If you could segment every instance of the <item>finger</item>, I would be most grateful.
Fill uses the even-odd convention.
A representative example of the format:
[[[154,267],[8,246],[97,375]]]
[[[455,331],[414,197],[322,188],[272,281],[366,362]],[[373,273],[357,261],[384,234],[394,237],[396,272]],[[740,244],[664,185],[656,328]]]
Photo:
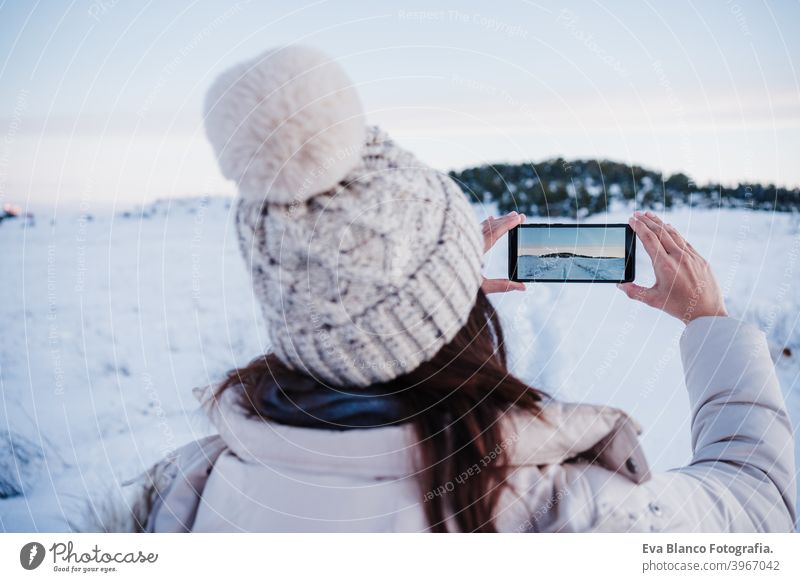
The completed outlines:
[[[697,256],[702,258],[701,256],[693,246],[678,230],[678,229],[671,224],[662,222],[664,221],[654,213],[648,210],[645,215],[660,225],[665,228],[677,245],[683,249],[693,253]]]
[[[640,214],[639,218],[647,224],[656,234],[667,252],[671,254],[676,254],[683,250],[683,246],[678,244],[673,238],[669,232],[665,227],[663,222],[653,212],[647,212],[643,214]]]
[[[650,228],[650,227],[635,215],[629,219],[629,224],[639,238],[648,254],[653,262],[663,258],[667,253],[658,237]]]
[[[485,246],[487,250],[493,246],[496,242],[500,238],[513,228],[524,222],[526,216],[513,211],[502,217],[495,219],[493,218],[486,221],[484,232],[487,244]]]
[[[496,220],[494,226],[498,233],[497,239],[499,238],[513,228],[519,225],[524,219],[524,215],[520,214],[515,211],[513,211]]]
[[[481,223],[482,234],[484,239],[484,252],[486,252],[492,247],[493,243],[492,237],[493,225],[494,221],[496,220],[495,217],[490,215]]]
[[[684,251],[689,252],[692,250],[690,246],[677,229],[670,224],[664,224],[664,228],[679,247]]]
[[[701,256],[693,246],[683,236],[674,226],[670,224],[666,224],[665,227],[678,244],[681,245],[688,251],[699,257]]]
[[[513,281],[506,279],[488,279],[484,278],[481,287],[485,294],[506,292],[513,291],[524,291],[526,288],[524,283]]]
[[[654,292],[653,288],[646,288],[633,283],[623,283],[617,284],[617,288],[623,291],[629,298],[640,301],[648,305],[652,305],[653,301]]]
[[[649,210],[643,213],[643,214],[649,218],[654,222],[663,227],[665,223],[663,221],[657,214]]]

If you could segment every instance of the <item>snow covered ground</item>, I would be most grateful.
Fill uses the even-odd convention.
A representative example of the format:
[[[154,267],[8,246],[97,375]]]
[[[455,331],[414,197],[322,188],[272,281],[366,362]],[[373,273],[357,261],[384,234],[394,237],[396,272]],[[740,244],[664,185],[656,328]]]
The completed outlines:
[[[605,280],[620,281],[624,279],[625,271],[625,258],[599,258],[577,257],[573,258],[551,257],[542,257],[534,255],[520,255],[518,259],[517,268],[519,279],[554,279]]]
[[[244,364],[267,348],[266,334],[236,244],[229,199],[215,198],[165,201],[127,215],[100,212],[88,221],[78,210],[61,209],[51,224],[51,212],[38,212],[34,227],[13,220],[0,223],[2,282],[0,289],[0,470],[28,494],[0,500],[0,530],[48,526],[35,516],[49,510],[70,512],[64,493],[77,499],[110,483],[133,476],[177,446],[210,432],[191,395],[191,388],[219,380],[225,371]],[[528,290],[494,297],[512,345],[513,370],[527,381],[564,398],[610,404],[627,409],[644,427],[643,442],[651,464],[658,471],[686,463],[690,455],[689,417],[677,345],[682,323],[630,300],[612,285],[539,284],[528,284]],[[725,292],[732,314],[757,322],[767,332],[791,414],[800,422],[800,221],[787,214],[682,209],[665,215],[711,260]],[[29,452],[30,463],[19,478],[10,474],[9,440],[26,451],[45,449],[43,457]],[[488,257],[487,275],[505,277],[507,250],[502,240]],[[641,246],[637,255],[637,283],[652,282],[652,270]],[[591,222],[624,222],[628,212],[592,217]]]

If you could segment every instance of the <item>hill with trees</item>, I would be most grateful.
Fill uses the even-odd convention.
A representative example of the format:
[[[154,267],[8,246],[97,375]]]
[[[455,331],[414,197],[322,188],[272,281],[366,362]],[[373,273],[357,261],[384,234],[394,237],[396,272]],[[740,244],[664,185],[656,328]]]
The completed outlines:
[[[661,210],[679,206],[742,208],[765,211],[800,212],[800,190],[759,184],[740,184],[735,187],[726,187],[719,184],[698,185],[687,175],[680,173],[664,176],[659,172],[641,167],[607,160],[567,160],[557,158],[536,163],[483,165],[449,173],[472,202],[496,203],[500,212],[518,211],[531,215],[578,218],[603,212],[618,204],[644,209]]]

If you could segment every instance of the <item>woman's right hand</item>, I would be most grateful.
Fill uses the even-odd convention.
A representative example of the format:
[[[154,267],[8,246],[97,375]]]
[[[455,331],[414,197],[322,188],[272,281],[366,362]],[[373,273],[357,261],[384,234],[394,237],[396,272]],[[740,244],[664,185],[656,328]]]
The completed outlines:
[[[670,225],[664,223],[652,212],[636,212],[629,222],[652,260],[656,281],[652,287],[645,288],[633,283],[617,284],[628,296],[669,314],[686,323],[703,316],[727,316],[722,293],[708,262]]]

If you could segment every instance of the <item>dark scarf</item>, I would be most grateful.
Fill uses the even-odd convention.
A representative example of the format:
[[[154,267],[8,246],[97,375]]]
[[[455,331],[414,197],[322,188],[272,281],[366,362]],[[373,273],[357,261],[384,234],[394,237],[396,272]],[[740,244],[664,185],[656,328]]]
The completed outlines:
[[[288,386],[280,385],[276,382],[269,382],[265,390],[261,391],[262,407],[272,421],[292,426],[344,430],[360,428],[371,428],[400,423],[407,420],[407,415],[399,398],[393,395],[387,395],[372,387],[360,388],[336,388],[323,386],[313,382],[298,382]]]

